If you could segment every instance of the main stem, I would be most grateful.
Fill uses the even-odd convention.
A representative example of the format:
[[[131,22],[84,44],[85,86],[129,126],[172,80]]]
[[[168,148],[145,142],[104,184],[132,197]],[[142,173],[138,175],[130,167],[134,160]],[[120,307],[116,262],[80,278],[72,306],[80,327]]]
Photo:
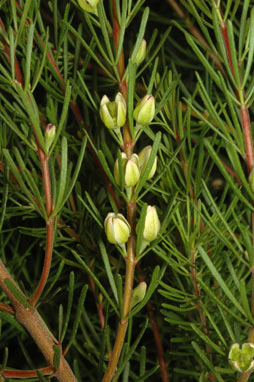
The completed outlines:
[[[120,320],[112,353],[107,370],[103,378],[103,382],[110,382],[114,376],[120,356],[123,345],[128,324],[128,315],[130,311],[130,306],[132,294],[136,261],[135,260],[135,243],[136,237],[135,233],[136,219],[136,202],[134,201],[127,203],[127,217],[131,228],[131,232],[127,246],[126,267],[124,291],[123,302],[123,314]],[[117,66],[120,79],[119,88],[128,105],[128,89],[126,81],[121,81],[125,71],[124,56],[123,50],[122,49]],[[128,121],[127,121],[123,129],[124,139],[124,150],[128,159],[132,155],[135,142],[132,141]],[[118,49],[120,30],[119,24],[117,16],[115,0],[113,0],[113,35],[116,52]]]
[[[16,319],[25,327],[33,339],[44,356],[48,364],[54,369],[54,347],[56,343],[53,339],[53,337],[42,320],[38,313],[36,309],[29,309],[24,307],[17,299],[8,288],[6,284],[6,280],[10,280],[15,286],[18,291],[26,298],[0,259],[0,286],[11,302],[13,308],[15,312]],[[59,369],[55,372],[54,376],[58,379],[59,382],[78,382],[65,358],[61,354],[60,365]]]
[[[107,369],[102,382],[110,382],[114,376],[115,372],[121,352],[124,341],[127,328],[128,324],[128,316],[130,309],[130,303],[132,294],[134,274],[135,268],[135,254],[133,250],[135,243],[135,237],[131,236],[128,243],[128,249],[126,261],[126,271],[124,293],[123,304],[123,316],[120,320],[117,332],[115,343],[113,349],[111,358]]]

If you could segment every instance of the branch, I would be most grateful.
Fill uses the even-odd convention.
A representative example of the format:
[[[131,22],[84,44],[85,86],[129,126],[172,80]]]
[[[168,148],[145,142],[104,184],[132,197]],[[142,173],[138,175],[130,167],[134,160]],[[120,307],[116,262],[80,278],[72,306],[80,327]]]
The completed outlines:
[[[25,327],[33,339],[44,356],[46,360],[50,367],[54,368],[54,346],[57,344],[50,332],[47,328],[45,323],[43,322],[36,309],[31,309],[24,307],[8,288],[6,284],[6,280],[10,280],[15,287],[25,300],[27,298],[20,289],[0,259],[0,286],[1,288],[9,299],[15,312],[16,319]],[[59,369],[55,372],[55,376],[59,382],[77,382],[77,380],[68,364],[62,354],[61,356]]]

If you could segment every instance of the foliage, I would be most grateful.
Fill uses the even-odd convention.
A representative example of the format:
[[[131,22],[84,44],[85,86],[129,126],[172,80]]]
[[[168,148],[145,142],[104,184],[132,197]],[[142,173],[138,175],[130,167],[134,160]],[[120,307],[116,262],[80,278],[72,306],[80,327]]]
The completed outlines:
[[[47,381],[51,379],[86,382],[205,381],[252,381],[252,345],[254,341],[254,198],[253,99],[254,10],[250,1],[154,0],[90,1],[82,7],[83,1],[1,0],[0,5],[0,125],[0,189],[1,195],[0,218],[1,236],[0,288],[1,379],[12,382],[22,378],[26,381]],[[104,233],[104,220],[108,216],[131,232],[127,245],[109,219]],[[230,358],[236,363],[247,348],[251,355],[233,370],[228,359],[232,344],[238,353]],[[144,240],[150,207],[156,206],[150,221],[156,231],[151,242]],[[150,152],[139,169],[140,152]]]

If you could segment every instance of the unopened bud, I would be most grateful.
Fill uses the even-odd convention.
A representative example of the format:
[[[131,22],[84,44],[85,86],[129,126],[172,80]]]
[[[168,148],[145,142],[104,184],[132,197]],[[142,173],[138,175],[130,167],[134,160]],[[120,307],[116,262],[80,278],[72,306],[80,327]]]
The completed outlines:
[[[91,13],[93,13],[97,15],[97,7],[99,0],[78,0],[78,3],[81,8],[85,11]]]
[[[100,116],[103,122],[108,129],[117,129],[121,127],[125,124],[126,118],[126,104],[124,99],[121,93],[118,93],[115,98],[115,99],[116,100],[111,102],[107,96],[105,95],[102,97],[100,107]]]
[[[147,146],[138,154],[139,158],[139,161],[141,173],[142,176],[146,168],[150,155],[152,150],[152,146]],[[157,168],[157,156],[156,156],[150,172],[147,179],[148,179],[152,178]]]
[[[56,126],[52,124],[48,124],[45,130],[45,143],[47,151],[48,152],[54,140],[56,131]]]
[[[131,157],[128,161],[127,159],[127,155],[124,153],[122,153],[122,163],[124,174],[124,185],[128,187],[132,187],[136,185],[140,177],[139,160],[138,155],[133,153]],[[120,180],[119,165],[118,160],[116,160],[114,168],[114,176],[117,183],[118,184],[120,184]]]
[[[104,224],[105,231],[108,241],[113,244],[123,244],[127,242],[130,234],[130,226],[128,222],[122,214],[109,213],[106,218]]]
[[[160,228],[160,220],[159,220],[156,208],[153,206],[148,206],[147,209],[146,213],[144,229],[143,233],[143,237],[145,241],[150,242],[156,239],[158,235]]]
[[[144,125],[149,124],[152,120],[154,118],[155,112],[155,100],[153,96],[151,95],[146,95],[139,101],[133,113],[133,117],[139,124]]]
[[[254,344],[250,343],[245,343],[242,345],[242,349],[240,349],[239,345],[240,344],[236,343],[231,346],[231,348],[229,354],[229,361],[233,368],[238,371],[241,372],[252,370],[254,369],[254,362],[253,358],[254,354]]]
[[[146,40],[143,39],[141,43],[137,53],[135,57],[134,58],[134,63],[138,65],[140,65],[144,59],[146,54]]]
[[[135,305],[143,300],[145,296],[147,287],[147,284],[143,281],[134,289],[132,293],[130,309],[132,309]]]

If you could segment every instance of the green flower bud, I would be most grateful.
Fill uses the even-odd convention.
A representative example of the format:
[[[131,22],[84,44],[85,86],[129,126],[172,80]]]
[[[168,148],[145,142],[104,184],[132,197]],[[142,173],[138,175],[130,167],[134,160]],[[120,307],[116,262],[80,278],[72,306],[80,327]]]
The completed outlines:
[[[144,299],[147,287],[147,284],[143,281],[133,290],[131,300],[130,309],[132,309],[136,304],[140,302]]]
[[[52,124],[48,124],[45,131],[45,143],[47,151],[48,152],[54,140],[56,131],[56,126]]]
[[[134,58],[134,63],[138,65],[140,65],[143,61],[145,57],[146,53],[146,40],[143,39],[141,43],[137,53],[135,57]]]
[[[127,187],[132,187],[136,185],[140,177],[139,163],[139,159],[137,154],[133,154],[130,160],[128,160],[126,165],[125,172],[125,183]]]
[[[150,155],[152,150],[152,146],[147,146],[138,154],[139,157],[139,161],[141,173],[142,176],[146,168]],[[157,156],[156,156],[150,172],[147,179],[148,179],[152,178],[157,168]]]
[[[78,3],[81,8],[85,11],[91,13],[93,13],[97,15],[97,5],[99,1],[100,0],[78,0]]]
[[[127,160],[127,156],[125,153],[121,153],[122,157],[122,162],[124,173],[124,180],[125,184],[124,185],[128,187],[132,187],[136,185],[140,177],[139,160],[138,155],[134,153],[131,157],[131,159]],[[116,183],[120,185],[120,180],[119,167],[118,158],[115,163],[114,170],[114,175],[116,182]]]
[[[153,206],[148,206],[147,209],[146,213],[144,229],[143,233],[143,237],[145,241],[150,242],[156,239],[158,235],[160,228],[160,221],[158,217],[156,208]]]
[[[109,213],[106,218],[104,224],[105,231],[108,241],[113,244],[118,244],[120,245],[126,243],[130,234],[130,226],[128,222],[122,214]]]
[[[155,112],[155,100],[153,96],[151,95],[146,95],[139,101],[133,113],[133,117],[139,124],[144,125],[149,124],[152,120],[154,118]]]
[[[115,101],[111,102],[107,96],[105,95],[102,97],[100,107],[100,116],[103,122],[108,129],[117,129],[121,127],[125,124],[126,118],[126,104],[124,99],[121,93],[118,93],[115,98]]]
[[[245,343],[242,345],[242,349],[239,348],[239,344],[237,343],[232,345],[229,354],[229,361],[233,368],[238,371],[240,372],[247,371],[254,369],[254,362],[253,358],[254,354],[254,344],[249,343]]]

